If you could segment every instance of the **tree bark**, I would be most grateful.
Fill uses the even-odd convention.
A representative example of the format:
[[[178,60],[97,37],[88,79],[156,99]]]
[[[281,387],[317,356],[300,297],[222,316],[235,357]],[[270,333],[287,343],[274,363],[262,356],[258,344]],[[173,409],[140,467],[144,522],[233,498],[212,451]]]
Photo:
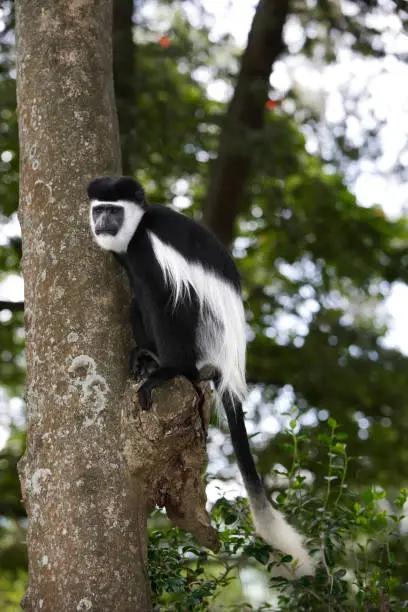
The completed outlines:
[[[233,238],[234,224],[251,170],[251,134],[260,132],[264,124],[265,103],[268,95],[269,77],[273,64],[284,48],[282,35],[289,8],[289,0],[260,0],[255,13],[246,48],[243,54],[236,87],[225,118],[221,133],[218,156],[213,165],[208,192],[204,208],[204,222],[220,239],[225,244],[229,244]]]
[[[125,390],[126,335],[124,329],[126,297],[124,279],[110,257],[104,255],[90,242],[86,183],[95,175],[120,173],[120,151],[113,89],[111,43],[112,0],[20,0],[16,1],[18,110],[21,159],[19,214],[23,238],[23,270],[25,282],[25,318],[27,341],[27,451],[20,465],[21,486],[28,514],[29,587],[22,606],[29,611],[148,611],[151,607],[146,568],[146,505],[135,480],[125,468],[120,446],[121,428],[119,401]]]

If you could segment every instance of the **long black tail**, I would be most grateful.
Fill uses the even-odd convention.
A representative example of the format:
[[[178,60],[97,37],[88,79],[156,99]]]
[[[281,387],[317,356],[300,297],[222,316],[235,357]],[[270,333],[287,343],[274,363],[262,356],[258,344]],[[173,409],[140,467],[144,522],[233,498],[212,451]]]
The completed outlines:
[[[222,401],[226,414],[232,442],[240,471],[242,475],[247,492],[253,495],[259,495],[264,493],[263,485],[257,472],[253,456],[251,452],[244,419],[244,415],[241,402],[234,400],[230,393],[227,392],[222,395]]]
[[[271,505],[267,498],[253,459],[246,430],[241,402],[233,397],[230,392],[224,392],[221,399],[227,418],[234,450],[236,455],[239,468],[243,478],[254,523],[257,534],[274,548],[292,556],[293,561],[297,561],[297,565],[288,569],[294,578],[306,575],[314,575],[315,565],[304,546],[302,536],[287,522],[282,514]]]

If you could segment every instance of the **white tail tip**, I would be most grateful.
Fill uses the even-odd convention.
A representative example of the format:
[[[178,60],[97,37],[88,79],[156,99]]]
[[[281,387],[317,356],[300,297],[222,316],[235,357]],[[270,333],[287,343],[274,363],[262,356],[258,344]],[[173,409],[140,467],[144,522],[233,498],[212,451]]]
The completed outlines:
[[[282,576],[291,579],[297,579],[308,575],[312,576],[315,572],[315,562],[309,555],[305,547],[302,536],[288,523],[282,513],[275,509],[273,507],[264,495],[258,496],[248,495],[251,510],[256,533],[268,544],[275,549],[291,556],[293,561],[287,564],[283,564],[274,568],[274,575]]]

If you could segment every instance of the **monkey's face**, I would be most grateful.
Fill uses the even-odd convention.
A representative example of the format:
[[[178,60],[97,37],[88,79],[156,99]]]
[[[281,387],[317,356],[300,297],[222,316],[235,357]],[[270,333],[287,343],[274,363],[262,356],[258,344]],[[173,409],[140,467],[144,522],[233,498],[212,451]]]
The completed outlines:
[[[143,189],[139,183],[130,177],[113,178],[109,177],[103,177],[93,180],[88,187],[88,196],[90,200],[90,226],[95,240],[102,249],[124,254],[145,212],[146,208]]]
[[[107,204],[102,202],[92,203],[91,212],[94,232],[96,236],[103,235],[116,236],[123,225],[125,216],[125,209],[123,205],[111,203]]]

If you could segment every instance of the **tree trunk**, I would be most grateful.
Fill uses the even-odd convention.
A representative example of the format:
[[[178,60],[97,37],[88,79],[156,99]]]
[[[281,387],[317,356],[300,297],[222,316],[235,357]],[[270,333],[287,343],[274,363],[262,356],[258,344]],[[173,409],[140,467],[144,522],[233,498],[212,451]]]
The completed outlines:
[[[204,222],[227,246],[233,238],[234,224],[251,170],[251,133],[258,133],[262,130],[264,123],[265,103],[267,99],[270,75],[273,64],[284,48],[282,35],[289,8],[289,0],[259,0],[249,35],[247,46],[243,54],[236,87],[222,127],[218,156],[213,165],[208,192],[204,209]]]
[[[120,172],[119,142],[113,90],[111,44],[112,0],[20,0],[16,1],[18,113],[21,155],[20,216],[23,238],[23,270],[25,282],[25,316],[27,339],[27,451],[20,465],[23,495],[28,513],[29,587],[23,602],[25,610],[57,612],[81,610],[104,611],[147,611],[151,608],[149,587],[146,575],[146,506],[135,479],[126,470],[120,449],[121,429],[119,402],[125,390],[126,359],[125,308],[127,301],[123,276],[109,256],[105,256],[90,242],[86,183],[97,175]]]

